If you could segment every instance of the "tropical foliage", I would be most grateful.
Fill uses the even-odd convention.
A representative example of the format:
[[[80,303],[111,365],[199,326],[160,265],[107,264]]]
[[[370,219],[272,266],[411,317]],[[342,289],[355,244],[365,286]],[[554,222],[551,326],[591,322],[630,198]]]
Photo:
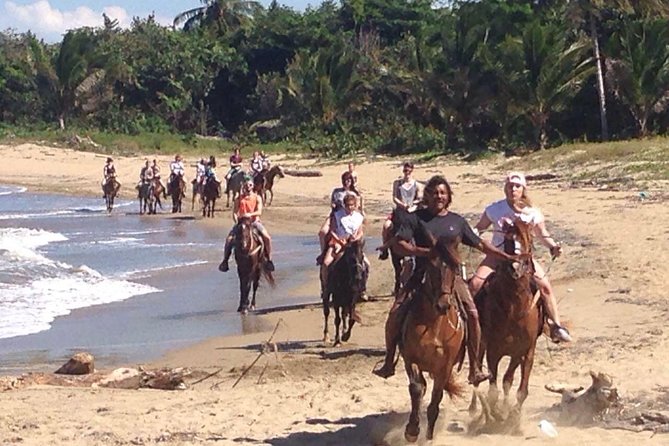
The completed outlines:
[[[669,24],[666,3],[658,0],[628,1],[577,0],[573,1],[492,0],[443,2],[442,8],[427,0],[329,0],[300,12],[273,2],[267,8],[252,0],[202,0],[201,5],[177,15],[171,28],[162,26],[151,17],[135,19],[127,30],[105,16],[100,28],[71,29],[59,43],[44,43],[31,34],[0,33],[0,124],[86,128],[131,134],[159,132],[226,136],[241,139],[284,140],[335,156],[362,150],[374,150],[394,153],[455,151],[465,153],[543,149],[570,140],[593,140],[666,133],[669,122]]]

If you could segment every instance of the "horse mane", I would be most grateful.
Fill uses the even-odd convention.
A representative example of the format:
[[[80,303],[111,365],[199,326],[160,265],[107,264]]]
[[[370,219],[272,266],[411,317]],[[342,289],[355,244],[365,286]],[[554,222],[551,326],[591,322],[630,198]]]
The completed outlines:
[[[434,247],[442,261],[448,266],[456,270],[460,267],[461,262],[459,254],[457,247],[459,243],[459,239],[451,239],[444,237],[440,237],[437,241]]]

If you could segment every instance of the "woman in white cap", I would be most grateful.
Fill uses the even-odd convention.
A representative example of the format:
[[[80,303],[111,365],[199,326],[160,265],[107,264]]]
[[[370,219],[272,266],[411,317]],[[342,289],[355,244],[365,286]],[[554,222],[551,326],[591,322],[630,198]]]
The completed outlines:
[[[510,172],[507,177],[504,186],[505,198],[487,206],[474,228],[480,233],[492,225],[494,226],[492,244],[499,247],[503,242],[502,224],[505,219],[514,219],[522,217],[523,221],[530,222],[534,228],[534,235],[549,249],[552,256],[557,258],[562,252],[562,248],[553,238],[546,228],[544,216],[538,208],[532,206],[527,193],[527,182],[524,174],[520,172]],[[540,264],[535,259],[535,280],[541,292],[550,321],[551,337],[554,342],[571,342],[571,337],[566,329],[561,326],[556,299],[546,273]],[[483,285],[487,277],[493,272],[500,261],[497,257],[487,255],[478,267],[474,275],[470,280],[469,285],[472,296],[476,295]]]

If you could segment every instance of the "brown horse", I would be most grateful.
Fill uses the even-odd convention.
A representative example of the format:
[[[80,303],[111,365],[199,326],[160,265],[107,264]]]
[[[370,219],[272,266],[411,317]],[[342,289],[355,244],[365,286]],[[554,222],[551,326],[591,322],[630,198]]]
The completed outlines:
[[[263,176],[262,188],[258,191],[255,192],[263,197],[263,203],[267,206],[271,206],[273,199],[273,187],[276,177],[283,178],[286,176],[282,167],[278,165],[272,167],[268,170],[264,170],[258,174]],[[268,194],[269,196],[269,202],[268,199]]]
[[[202,213],[203,217],[209,217],[213,218],[215,213],[215,204],[218,197],[218,189],[219,185],[215,180],[211,179],[205,182],[202,196],[203,204]]]
[[[364,262],[364,240],[347,244],[340,258],[330,266],[327,286],[323,286],[322,301],[324,317],[324,341],[327,342],[329,338],[328,321],[331,303],[335,312],[335,337],[334,346],[338,345],[343,341],[348,341],[355,321],[353,317],[355,306],[365,288],[366,273]],[[343,322],[342,333],[340,337],[340,326]]]
[[[265,257],[264,248],[261,242],[261,237],[253,228],[252,221],[248,218],[242,218],[237,224],[234,251],[240,285],[240,301],[237,311],[245,314],[249,311],[255,310],[256,302],[256,295],[261,274],[263,275],[271,287],[275,286],[274,278],[271,271],[268,271],[264,266]],[[251,286],[253,291],[252,299],[249,303],[249,297]]]
[[[422,400],[427,384],[422,372],[430,373],[434,381],[431,401],[427,409],[428,423],[427,438],[432,439],[441,401],[445,390],[451,397],[461,393],[461,389],[452,376],[452,368],[463,361],[465,349],[465,324],[460,314],[456,295],[466,291],[466,285],[458,273],[460,262],[457,250],[458,240],[448,242],[442,239],[432,245],[432,253],[426,265],[425,280],[408,304],[409,311],[403,325],[400,350],[410,382],[409,387],[412,407],[405,433],[406,441],[415,442],[419,434],[419,413]]]
[[[533,276],[535,271],[532,256],[532,233],[529,225],[519,219],[512,223],[505,223],[503,227],[504,237],[504,252],[514,255],[517,242],[520,246],[520,261],[503,261],[487,279],[476,300],[482,327],[481,359],[486,356],[490,378],[489,401],[493,408],[498,398],[497,380],[498,365],[502,357],[509,356],[510,361],[503,378],[503,390],[506,401],[512,385],[516,369],[521,366],[521,381],[518,389],[516,409],[519,411],[528,395],[529,378],[532,370],[537,339],[542,334],[544,317],[543,307],[538,304],[538,292],[534,283]],[[474,411],[476,407],[475,397],[469,411]]]
[[[113,208],[114,200],[120,189],[120,184],[115,178],[111,178],[104,184],[103,189],[104,195],[107,212],[110,214]]]
[[[148,213],[149,214],[156,214],[158,205],[162,209],[161,196],[163,195],[164,189],[158,180],[155,179],[142,182],[139,188],[139,195],[140,214]]]
[[[182,175],[173,175],[169,184],[168,188],[170,192],[169,194],[172,199],[172,213],[181,213],[182,205],[182,200],[185,195],[186,185]]]
[[[204,182],[197,181],[197,179],[196,179],[192,181],[192,204],[191,211],[194,211],[194,207],[197,195],[201,196],[199,202],[203,202],[204,188]]]

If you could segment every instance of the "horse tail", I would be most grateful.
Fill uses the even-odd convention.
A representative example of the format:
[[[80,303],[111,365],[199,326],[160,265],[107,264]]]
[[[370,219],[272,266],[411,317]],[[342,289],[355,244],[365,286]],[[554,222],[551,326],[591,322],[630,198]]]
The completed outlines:
[[[273,273],[266,268],[264,262],[261,268],[261,269],[261,270],[264,277],[272,289],[276,287],[275,277],[274,279]]]
[[[457,382],[453,374],[451,374],[447,383],[446,384],[444,389],[451,399],[463,397],[465,393],[465,386]]]

